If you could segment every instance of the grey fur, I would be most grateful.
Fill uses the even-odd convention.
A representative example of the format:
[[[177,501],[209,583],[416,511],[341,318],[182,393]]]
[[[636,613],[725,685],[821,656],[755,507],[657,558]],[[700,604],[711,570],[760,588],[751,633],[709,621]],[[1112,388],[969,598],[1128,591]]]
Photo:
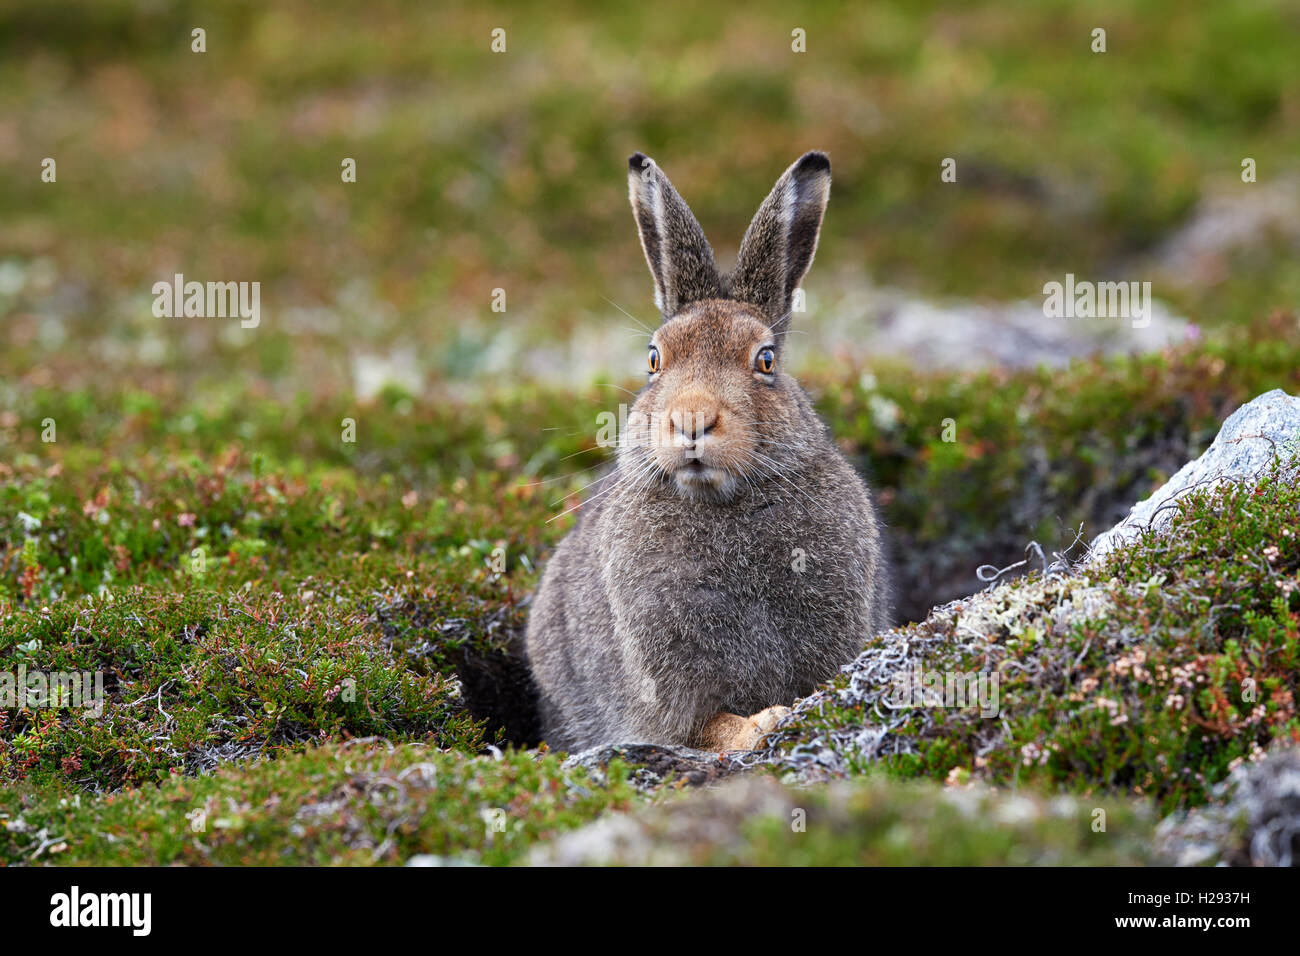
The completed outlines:
[[[793,294],[813,262],[830,187],[830,163],[825,153],[809,152],[787,169],[763,203],[743,237],[736,267],[729,282],[731,298],[759,305],[775,321],[774,330],[780,333],[788,327]]]
[[[743,237],[735,269],[727,276],[718,271],[711,248],[692,212],[654,161],[638,152],[629,159],[629,196],[645,255],[655,284],[655,301],[667,321],[690,303],[712,298],[727,298],[757,306],[771,319],[773,330],[779,334],[788,327],[793,293],[812,264],[830,189],[830,163],[826,154],[814,151],[805,154],[785,171],[759,209]]]
[[[629,160],[629,195],[645,255],[655,283],[655,301],[665,319],[670,318],[688,303],[723,295],[723,283],[714,261],[712,250],[692,212],[654,161],[637,152]]]
[[[583,506],[578,526],[560,543],[545,572],[529,620],[525,646],[540,694],[545,739],[556,749],[574,750],[617,741],[699,745],[702,728],[719,712],[746,715],[805,696],[857,655],[869,635],[888,625],[889,584],[882,530],[865,484],[838,451],[803,390],[779,367],[764,375],[755,363],[788,310],[788,296],[811,262],[829,181],[829,161],[814,152],[788,169],[748,230],[740,259],[747,299],[727,298],[699,225],[658,168],[645,175],[654,186],[629,191],[666,320],[652,339],[666,363],[637,397],[616,464]],[[683,411],[703,424],[681,429],[676,416]]]

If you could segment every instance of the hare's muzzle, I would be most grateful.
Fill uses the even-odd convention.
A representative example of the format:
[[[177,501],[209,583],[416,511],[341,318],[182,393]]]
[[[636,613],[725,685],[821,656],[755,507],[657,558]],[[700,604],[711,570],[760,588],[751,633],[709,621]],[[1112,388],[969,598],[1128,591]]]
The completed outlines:
[[[674,443],[680,447],[694,448],[706,441],[714,431],[719,421],[719,415],[715,405],[691,408],[678,407],[670,412],[669,419]]]
[[[713,451],[723,436],[721,411],[718,402],[708,395],[692,390],[681,395],[671,404],[663,422],[658,442],[661,461],[665,466],[685,464],[695,460],[710,465]]]
[[[655,454],[660,465],[673,479],[679,490],[686,494],[728,492],[735,480],[731,472],[727,430],[724,414],[717,400],[702,393],[690,392],[677,399],[663,416],[656,433]]]

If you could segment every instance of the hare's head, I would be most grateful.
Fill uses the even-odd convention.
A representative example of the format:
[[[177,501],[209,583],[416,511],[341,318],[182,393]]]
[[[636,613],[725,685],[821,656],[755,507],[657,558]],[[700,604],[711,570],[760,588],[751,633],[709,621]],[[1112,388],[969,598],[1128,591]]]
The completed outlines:
[[[710,246],[690,210],[655,163],[638,152],[629,161],[629,195],[664,322],[650,339],[647,384],[633,407],[631,438],[623,443],[628,466],[638,476],[666,479],[686,496],[725,500],[746,484],[783,479],[795,464],[819,452],[822,431],[796,383],[784,370],[783,340],[789,325],[794,294],[813,259],[829,193],[830,163],[824,153],[808,152],[782,175],[745,232],[735,268],[727,275],[717,269]]]

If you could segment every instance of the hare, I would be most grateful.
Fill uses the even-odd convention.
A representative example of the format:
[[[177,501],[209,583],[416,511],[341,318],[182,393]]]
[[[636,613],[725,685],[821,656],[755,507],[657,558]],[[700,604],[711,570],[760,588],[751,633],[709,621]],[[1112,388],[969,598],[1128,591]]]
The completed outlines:
[[[888,619],[889,586],[883,534],[868,488],[832,442],[807,395],[784,369],[792,299],[814,257],[831,183],[829,158],[809,151],[782,175],[746,230],[733,272],[721,273],[697,220],[658,166],[639,152],[629,159],[630,199],[664,322],[649,339],[647,384],[635,400],[614,466],[582,506],[577,526],[560,542],[545,571],[526,627],[526,653],[538,688],[545,739],[553,749],[574,750],[618,742],[680,744],[721,751],[754,749],[794,701],[837,672]]]

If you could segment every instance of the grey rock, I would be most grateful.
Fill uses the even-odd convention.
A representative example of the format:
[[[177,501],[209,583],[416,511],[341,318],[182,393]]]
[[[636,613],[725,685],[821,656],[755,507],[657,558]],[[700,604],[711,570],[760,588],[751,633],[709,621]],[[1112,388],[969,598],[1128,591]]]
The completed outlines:
[[[1228,779],[1213,789],[1210,805],[1166,818],[1157,829],[1158,852],[1178,865],[1300,866],[1300,747],[1276,745],[1260,762],[1244,762],[1234,769]]]
[[[980,301],[956,297],[929,298],[906,289],[864,281],[857,263],[818,283],[809,294],[807,311],[799,316],[791,356],[798,371],[833,357],[837,363],[876,362],[886,358],[924,369],[973,371],[988,368],[1066,367],[1071,361],[1097,355],[1109,356],[1148,353],[1196,339],[1200,330],[1161,300],[1152,298],[1150,315],[1138,328],[1127,318],[1049,318],[1044,315],[1042,294],[1018,301]],[[508,327],[475,333],[487,343],[481,365],[485,375],[504,374],[560,383],[625,374],[642,363],[644,348],[626,328],[632,323],[617,305],[580,318],[580,324],[563,344],[540,344]],[[1120,277],[1079,275],[1077,279],[1139,278],[1142,273]],[[635,322],[658,323],[638,313]]]
[[[1300,399],[1277,388],[1238,408],[1225,422],[1210,448],[1196,460],[1188,463],[1147,499],[1136,504],[1124,520],[1094,539],[1087,560],[1094,562],[1135,539],[1147,528],[1159,532],[1167,529],[1176,513],[1175,501],[1195,489],[1211,489],[1226,481],[1256,482],[1277,460],[1291,479],[1295,477],[1293,460],[1300,447]]]
[[[1182,286],[1203,287],[1219,281],[1231,271],[1232,255],[1280,240],[1300,244],[1300,177],[1292,175],[1268,178],[1245,189],[1238,184],[1224,188],[1210,188],[1187,223],[1164,241],[1156,251],[1152,265],[1168,280]]]
[[[1121,355],[1155,351],[1193,339],[1198,331],[1158,300],[1150,303],[1151,312],[1138,327],[1128,318],[1058,318],[1045,316],[1042,295],[1026,301],[984,302],[958,299],[930,300],[897,288],[869,286],[841,274],[803,324],[809,335],[800,338],[798,349],[805,355],[834,355],[856,360],[892,358],[918,368],[968,370],[1003,368],[1064,367],[1074,360],[1096,355]],[[1078,280],[1106,278],[1080,275]]]

